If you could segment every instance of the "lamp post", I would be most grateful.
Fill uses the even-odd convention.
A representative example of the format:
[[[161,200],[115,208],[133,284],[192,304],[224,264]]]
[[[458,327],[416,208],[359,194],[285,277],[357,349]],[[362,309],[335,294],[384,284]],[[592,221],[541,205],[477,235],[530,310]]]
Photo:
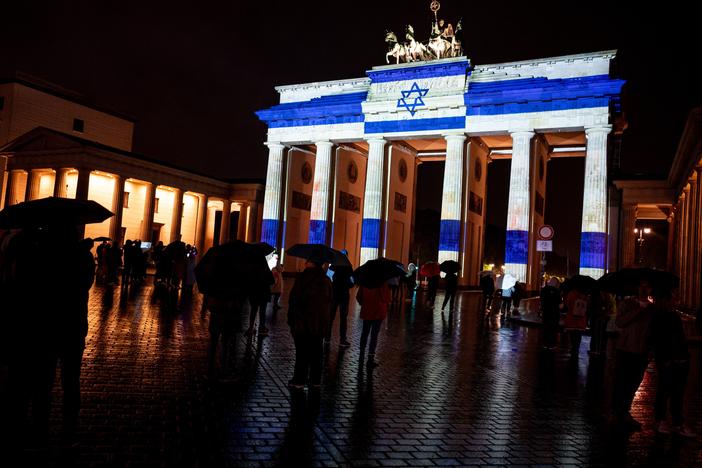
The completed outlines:
[[[637,241],[639,249],[639,263],[642,264],[644,263],[643,247],[645,240],[644,235],[650,233],[652,229],[645,227],[647,228],[635,228],[634,231],[637,235]]]

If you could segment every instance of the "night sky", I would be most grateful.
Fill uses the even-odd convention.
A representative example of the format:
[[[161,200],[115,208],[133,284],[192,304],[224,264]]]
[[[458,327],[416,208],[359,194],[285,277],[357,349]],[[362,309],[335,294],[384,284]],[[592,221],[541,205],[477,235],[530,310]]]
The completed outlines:
[[[428,0],[371,2],[269,1],[213,3],[207,2],[62,1],[42,2],[26,0],[3,4],[0,34],[0,71],[21,70],[80,92],[96,104],[120,110],[136,118],[135,151],[220,178],[264,178],[266,164],[265,125],[257,120],[254,111],[277,103],[276,85],[359,77],[372,66],[384,64],[384,29],[402,32],[405,23],[412,23],[420,39],[428,35],[431,17]],[[627,80],[622,103],[629,126],[623,141],[622,172],[664,176],[668,171],[688,110],[702,103],[700,44],[691,3],[676,8],[673,1],[663,4],[668,8],[658,12],[638,1],[632,8],[610,2],[508,2],[443,0],[440,15],[453,23],[461,16],[465,25],[464,51],[475,65],[611,49],[620,50],[614,74]]]

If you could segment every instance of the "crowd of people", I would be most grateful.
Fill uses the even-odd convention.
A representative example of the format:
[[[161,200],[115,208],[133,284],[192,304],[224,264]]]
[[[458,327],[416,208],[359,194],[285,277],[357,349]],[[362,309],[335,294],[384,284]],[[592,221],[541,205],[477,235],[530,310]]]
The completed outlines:
[[[3,238],[0,250],[0,289],[10,310],[21,308],[31,313],[7,315],[13,321],[32,320],[38,339],[30,346],[12,336],[4,337],[9,366],[8,399],[3,412],[10,429],[24,418],[31,402],[35,440],[46,441],[51,393],[57,361],[61,363],[63,395],[63,424],[68,439],[75,431],[80,403],[80,369],[87,330],[88,292],[94,281],[110,285],[118,284],[120,267],[123,286],[144,282],[148,263],[155,262],[154,284],[191,292],[196,278],[197,249],[184,243],[156,244],[152,250],[143,249],[141,240],[125,241],[123,249],[106,239],[95,248],[91,239],[80,239],[75,229],[61,229],[25,230]],[[683,399],[690,359],[679,315],[674,311],[675,291],[641,279],[635,293],[618,295],[569,282],[561,284],[554,277],[540,291],[543,349],[548,352],[556,351],[559,337],[568,341],[572,358],[577,359],[584,331],[591,333],[590,354],[592,358],[604,357],[607,347],[608,322],[613,315],[620,333],[616,343],[616,365],[612,402],[612,422],[621,427],[637,430],[641,424],[631,416],[632,401],[653,353],[658,373],[655,410],[656,430],[663,434],[673,432],[690,438],[695,434],[683,423]],[[339,348],[349,348],[348,317],[352,297],[360,306],[359,364],[372,369],[380,364],[376,353],[382,324],[393,307],[414,296],[417,286],[418,268],[411,264],[403,271],[373,286],[357,284],[351,267],[330,266],[327,260],[310,256],[295,279],[287,300],[287,321],[295,347],[294,371],[288,387],[293,391],[321,389],[323,356],[338,323]],[[215,377],[227,371],[233,337],[238,333],[262,339],[268,335],[267,308],[278,311],[284,288],[283,267],[274,261],[266,276],[248,282],[232,294],[207,293],[202,310],[210,312],[209,372]],[[493,273],[479,275],[483,310],[513,317],[526,291],[525,285],[504,275],[497,285]],[[424,305],[432,311],[442,276],[445,292],[441,310],[453,310],[458,289],[458,272],[448,270],[441,276],[436,268],[427,277]],[[247,303],[249,321],[245,332],[242,326]],[[10,323],[11,330],[30,326],[25,323]],[[43,294],[35,294],[38,286]],[[666,422],[670,410],[671,423]]]

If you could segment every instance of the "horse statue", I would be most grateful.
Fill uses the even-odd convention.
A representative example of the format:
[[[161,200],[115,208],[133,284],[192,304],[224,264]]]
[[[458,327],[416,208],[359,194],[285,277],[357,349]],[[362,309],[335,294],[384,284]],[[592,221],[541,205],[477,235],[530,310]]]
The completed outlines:
[[[406,47],[399,43],[397,37],[393,31],[386,31],[385,37],[385,41],[388,47],[386,54],[386,63],[390,63],[389,57],[394,57],[398,65],[401,61],[405,61],[407,56]]]
[[[462,37],[462,20],[459,20],[457,24],[454,36],[452,37],[451,50],[451,57],[458,57],[463,55],[462,41],[461,41],[460,37]]]
[[[427,59],[428,51],[425,45],[415,40],[413,27],[411,25],[407,25],[405,30],[406,34],[406,42],[405,46],[407,58],[408,62],[418,61],[422,61]]]

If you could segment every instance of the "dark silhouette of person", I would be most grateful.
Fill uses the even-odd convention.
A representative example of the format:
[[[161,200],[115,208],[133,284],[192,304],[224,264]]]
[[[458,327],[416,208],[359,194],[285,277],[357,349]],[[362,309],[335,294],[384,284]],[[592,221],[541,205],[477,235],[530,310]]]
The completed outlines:
[[[330,324],[326,339],[328,345],[331,339],[332,331],[337,309],[339,310],[339,347],[349,347],[350,345],[347,339],[347,324],[350,294],[350,289],[354,286],[351,277],[353,272],[350,267],[333,267],[334,274],[332,278],[333,299],[330,314]]]
[[[491,274],[483,272],[480,277],[479,284],[482,292],[483,302],[483,310],[488,310],[492,307],[492,302],[495,291],[495,282]]]
[[[454,273],[447,273],[445,279],[445,297],[442,306],[442,312],[445,308],[450,301],[449,311],[454,309],[454,301],[458,286],[458,276]]]
[[[562,300],[559,281],[555,278],[551,278],[545,287],[541,289],[540,298],[540,302],[542,321],[542,344],[543,348],[549,351],[555,351],[560,319],[560,308]]]
[[[428,277],[428,282],[427,299],[426,301],[427,307],[433,307],[435,300],[439,284],[439,274]]]
[[[321,384],[323,357],[323,339],[327,335],[329,328],[330,309],[332,301],[332,284],[323,267],[321,261],[312,258],[307,260],[305,269],[296,279],[290,293],[288,307],[288,323],[294,340],[296,353],[294,374],[289,383],[290,390],[302,390],[307,383],[312,390],[320,390]]]
[[[131,240],[127,240],[124,245],[124,257],[122,275],[122,287],[127,287],[131,281],[133,264],[134,263],[133,244]]]

